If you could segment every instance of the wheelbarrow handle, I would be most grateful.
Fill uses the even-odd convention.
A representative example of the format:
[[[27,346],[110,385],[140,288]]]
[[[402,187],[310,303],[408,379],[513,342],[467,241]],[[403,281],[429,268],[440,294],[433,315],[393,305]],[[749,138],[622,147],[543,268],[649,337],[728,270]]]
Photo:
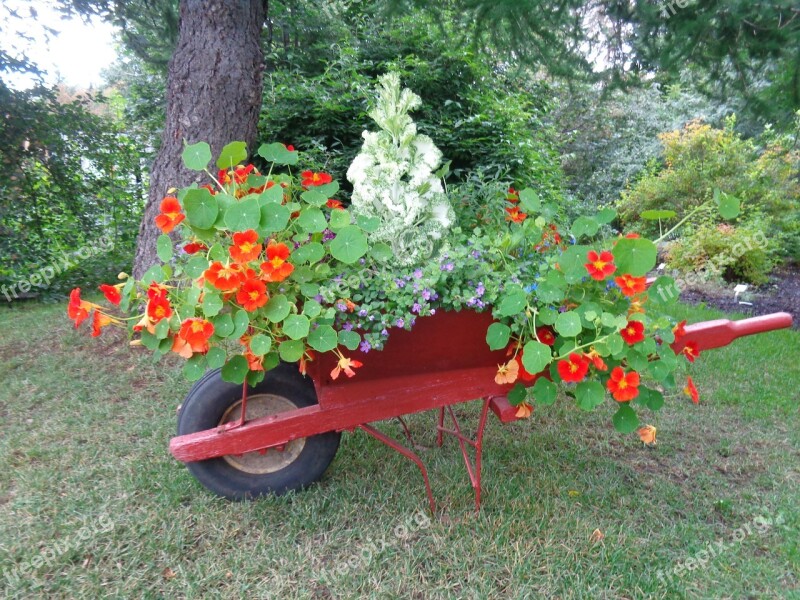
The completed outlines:
[[[793,322],[792,314],[782,312],[735,321],[721,319],[696,323],[685,327],[686,334],[671,345],[677,354],[690,342],[696,342],[699,350],[707,350],[727,346],[736,339],[746,336],[791,327]]]

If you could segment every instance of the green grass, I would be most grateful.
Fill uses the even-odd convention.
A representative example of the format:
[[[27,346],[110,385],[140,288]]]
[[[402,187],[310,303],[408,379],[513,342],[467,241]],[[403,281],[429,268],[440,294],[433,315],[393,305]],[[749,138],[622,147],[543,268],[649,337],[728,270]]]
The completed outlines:
[[[547,409],[537,409],[529,422],[503,426],[492,418],[486,435],[483,510],[475,515],[471,491],[454,441],[436,450],[431,413],[409,419],[430,471],[439,511],[428,520],[423,487],[415,466],[362,433],[344,434],[340,452],[321,483],[300,494],[236,505],[210,496],[166,450],[175,426],[175,410],[188,388],[175,361],[158,371],[146,353],[129,349],[119,335],[93,340],[67,322],[61,306],[28,305],[0,311],[0,588],[7,597],[246,598],[800,598],[798,535],[800,528],[800,434],[797,399],[800,386],[800,332],[783,331],[757,336],[703,355],[691,372],[703,396],[699,407],[675,393],[660,413],[641,416],[659,428],[657,448],[645,448],[635,435],[621,437],[610,424],[611,405],[592,414],[581,413],[564,400]],[[657,574],[685,564],[717,541],[727,547],[701,565],[663,582]],[[717,317],[709,310],[681,308],[692,321]],[[458,414],[477,420],[477,402],[457,407]],[[399,436],[399,426],[387,422],[383,429]]]

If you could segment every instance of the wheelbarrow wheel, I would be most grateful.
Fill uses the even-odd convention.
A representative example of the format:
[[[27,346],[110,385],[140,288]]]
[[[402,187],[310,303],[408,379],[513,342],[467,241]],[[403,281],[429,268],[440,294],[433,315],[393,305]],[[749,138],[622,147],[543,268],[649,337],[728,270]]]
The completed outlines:
[[[340,440],[340,432],[329,432],[291,441],[281,448],[187,463],[188,469],[206,488],[219,495],[232,500],[245,500],[269,494],[280,495],[293,490],[299,490],[320,479],[337,452]],[[193,386],[181,407],[178,418],[178,436],[214,428],[222,424],[238,420],[241,415],[242,386],[223,381],[219,369],[208,373]],[[264,380],[254,387],[248,387],[246,415],[247,420],[318,404],[312,380],[302,376],[295,365],[282,364],[268,372]]]

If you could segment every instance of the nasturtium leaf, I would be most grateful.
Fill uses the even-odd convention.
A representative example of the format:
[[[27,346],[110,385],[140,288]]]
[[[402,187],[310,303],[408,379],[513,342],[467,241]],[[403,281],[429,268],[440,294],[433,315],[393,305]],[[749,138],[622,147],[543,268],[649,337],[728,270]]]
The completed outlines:
[[[265,355],[262,364],[265,370],[268,371],[276,367],[280,364],[281,358],[279,351],[277,350],[272,351]],[[292,341],[288,341],[284,343],[296,344],[297,342]],[[302,348],[301,351],[302,354]]]
[[[214,334],[221,338],[225,338],[231,335],[234,330],[234,326],[233,319],[230,313],[225,313],[225,314],[216,316],[210,320],[214,327]]]
[[[640,404],[653,411],[658,411],[664,406],[664,398],[662,393],[657,390],[645,387],[639,387],[639,395],[636,400]]]
[[[308,263],[315,263],[320,261],[324,257],[325,251],[323,245],[317,242],[311,242],[301,246],[292,252],[291,257],[291,262],[295,264]]]
[[[657,259],[657,250],[656,246],[652,241],[642,238],[621,238],[616,244],[612,250],[617,268],[617,274],[629,274],[635,277],[644,276],[655,267]]]
[[[373,245],[370,249],[370,254],[377,262],[384,263],[392,259],[394,253],[392,249],[387,243],[380,242]]]
[[[589,411],[602,404],[605,398],[605,391],[601,383],[594,381],[586,381],[578,384],[575,390],[575,395],[578,405],[582,410]]]
[[[166,264],[162,265],[161,264],[161,269],[163,276],[163,280],[169,280],[172,278],[173,274],[173,270],[171,266]]]
[[[291,307],[285,295],[280,294],[271,297],[264,308],[264,313],[271,323],[278,323],[284,320],[291,312]]]
[[[321,304],[313,299],[307,299],[304,304],[302,313],[311,318],[317,317],[321,312]]]
[[[210,262],[202,255],[197,255],[191,257],[187,262],[184,268],[186,275],[193,279],[199,278],[208,267]]]
[[[194,188],[187,191],[183,201],[184,209],[186,213],[186,219],[188,224],[198,229],[205,230],[212,228],[216,221],[219,211],[219,205],[217,199],[205,188]]]
[[[326,352],[335,349],[338,344],[338,337],[336,331],[329,325],[320,325],[308,334],[308,343],[311,347],[320,352]]]
[[[649,364],[648,357],[637,349],[637,350],[630,349],[627,354],[626,358],[628,367],[631,369],[641,373],[647,369]]]
[[[359,215],[356,220],[357,225],[363,230],[368,233],[376,231],[381,225],[381,221],[379,217],[368,217],[363,215]]]
[[[212,156],[211,150],[209,144],[205,142],[199,142],[194,144],[188,145],[183,149],[182,156],[183,162],[187,169],[195,171],[203,171],[211,160]]]
[[[307,298],[312,298],[320,293],[320,286],[315,283],[304,283],[300,285],[300,293]]]
[[[257,334],[250,339],[250,348],[253,354],[260,356],[269,352],[273,343],[269,336],[262,334]]]
[[[340,190],[338,182],[334,180],[327,184],[322,185],[315,188],[318,192],[324,195],[328,198],[336,194]]]
[[[529,373],[534,374],[539,373],[545,369],[552,359],[551,348],[544,344],[533,340],[526,343],[523,350],[522,364]]]
[[[301,198],[308,204],[318,207],[325,205],[329,197],[315,189],[305,191],[301,194]]]
[[[616,316],[612,313],[607,312],[603,312],[600,317],[601,321],[601,325],[604,327],[615,327],[616,321]]]
[[[305,350],[305,346],[301,340],[289,340],[282,342],[278,348],[278,352],[280,353],[281,359],[286,362],[296,362],[302,358]]]
[[[624,342],[621,336],[615,333],[610,335],[607,339],[606,343],[612,355],[616,355],[622,350],[624,346]]]
[[[541,302],[550,303],[554,303],[559,301],[563,298],[564,288],[559,286],[553,282],[549,281],[542,281],[533,293]]]
[[[262,214],[260,205],[256,197],[252,197],[236,203],[229,207],[225,214],[225,224],[228,229],[235,232],[239,232],[259,228]]]
[[[601,224],[608,224],[612,222],[617,216],[617,212],[613,209],[609,208],[603,208],[595,215],[595,219]]]
[[[359,346],[361,339],[360,335],[354,331],[342,330],[338,332],[338,342],[343,346],[352,351],[355,351]]]
[[[673,278],[666,276],[659,276],[648,289],[648,298],[650,302],[659,305],[664,305],[671,304],[677,301],[680,295],[680,289]]]
[[[497,350],[505,348],[508,344],[511,331],[507,325],[495,322],[490,325],[487,331],[486,340],[491,350]]]
[[[152,282],[161,283],[164,279],[164,275],[160,265],[155,265],[148,269],[142,277],[142,283],[146,285],[150,284]]]
[[[282,186],[278,185],[274,185],[266,189],[258,196],[260,206],[272,203],[282,205],[284,198],[284,190]]]
[[[199,380],[204,374],[207,368],[207,361],[206,356],[199,354],[195,354],[188,359],[183,368],[183,373],[187,380],[191,382]]]
[[[216,162],[217,167],[220,169],[229,169],[246,160],[248,155],[245,142],[239,141],[234,141],[224,146]]]
[[[168,335],[170,330],[169,323],[168,319],[164,318],[159,321],[154,328],[155,336],[157,339],[161,340],[165,339]]]
[[[219,313],[223,306],[223,302],[219,295],[210,291],[206,291],[203,299],[202,306],[204,317],[209,318],[215,316]]]
[[[312,281],[314,278],[314,272],[310,267],[306,265],[302,265],[295,268],[295,269],[291,275],[291,279],[300,283],[306,283]]]
[[[281,165],[293,165],[297,164],[299,157],[297,151],[289,151],[284,144],[276,142],[269,144],[264,144],[259,147],[257,154],[266,160]]]
[[[307,207],[302,210],[296,221],[299,227],[306,233],[316,233],[324,231],[327,227],[327,222],[324,215],[320,209],[315,207]]]
[[[539,310],[538,317],[537,321],[544,325],[553,325],[555,322],[559,313],[554,309],[545,307]]]
[[[634,410],[626,404],[622,404],[612,418],[614,426],[619,433],[630,433],[636,430],[639,425],[639,420]]]
[[[351,215],[347,210],[341,209],[337,209],[332,211],[331,210],[329,225],[330,229],[335,232],[351,224]]]
[[[302,338],[309,334],[310,322],[307,316],[301,315],[290,315],[283,321],[282,330],[290,339],[297,340]]]
[[[538,213],[541,207],[541,201],[537,193],[530,188],[526,188],[519,193],[520,206],[529,213]]]
[[[575,311],[567,311],[569,312],[560,313],[556,319],[555,326],[556,331],[561,335],[565,337],[576,337],[583,329],[580,317]]]
[[[557,394],[557,385],[551,381],[541,376],[536,382],[532,388],[532,392],[537,405],[548,406],[554,404]]]
[[[224,364],[226,360],[226,354],[225,350],[219,347],[211,347],[206,355],[208,369],[214,369],[221,368]]]
[[[143,330],[140,337],[143,346],[148,349],[154,351],[157,349],[161,341],[147,331]]]
[[[333,257],[342,262],[349,264],[354,263],[366,253],[368,249],[368,245],[366,237],[360,228],[356,226],[351,225],[342,229],[337,233],[336,238],[330,242],[330,251]]]
[[[208,255],[211,260],[214,261],[224,262],[228,260],[228,252],[225,247],[218,243],[215,243],[209,250]]]
[[[194,311],[194,306],[198,303],[202,290],[198,287],[193,286],[186,291],[185,302],[187,305],[191,305],[190,310]]]
[[[507,399],[512,406],[517,406],[521,404],[527,397],[527,389],[521,383],[517,383],[506,395]]]
[[[170,261],[173,256],[173,243],[171,239],[168,235],[163,234],[158,237],[157,244],[157,254],[160,260],[165,263]]]
[[[507,287],[502,297],[497,309],[497,315],[501,317],[512,316],[521,312],[527,306],[527,294],[521,287],[512,285]]]
[[[574,245],[567,248],[559,258],[559,265],[565,277],[566,283],[573,284],[579,283],[584,278],[588,276],[585,266],[589,249],[587,246]]]
[[[734,219],[740,214],[740,201],[736,198],[718,189],[714,189],[714,200],[716,203],[721,216],[725,219]]]
[[[673,218],[678,214],[674,211],[670,210],[646,210],[641,213],[640,216],[642,219],[649,220],[664,220]]]
[[[247,372],[246,380],[249,387],[254,387],[260,383],[264,379],[266,375],[265,371],[261,370],[251,371],[253,370]]]
[[[249,314],[244,310],[237,310],[233,317],[234,330],[230,337],[233,339],[237,339],[246,333],[250,323]]]
[[[573,223],[571,231],[574,237],[578,239],[583,236],[592,237],[598,233],[600,225],[594,217],[584,216],[579,216]]]
[[[291,214],[288,208],[276,202],[268,202],[260,206],[260,219],[258,225],[258,231],[262,233],[270,233],[284,230],[289,221]]]
[[[245,357],[241,355],[235,355],[229,359],[221,369],[221,376],[222,380],[227,382],[241,385],[244,381],[249,369],[248,363]]]

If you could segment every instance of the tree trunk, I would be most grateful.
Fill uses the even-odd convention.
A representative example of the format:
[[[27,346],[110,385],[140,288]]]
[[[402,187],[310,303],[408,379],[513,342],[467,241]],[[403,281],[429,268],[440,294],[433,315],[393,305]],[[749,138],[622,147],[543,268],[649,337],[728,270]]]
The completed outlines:
[[[166,119],[159,149],[152,168],[149,195],[138,237],[133,272],[138,279],[157,261],[156,240],[160,234],[154,223],[161,201],[168,189],[183,187],[203,178],[184,168],[181,159],[184,143],[208,142],[215,157],[227,142],[244,140],[252,151],[256,140],[258,117],[261,106],[263,58],[260,37],[266,14],[266,0],[181,0],[179,38],[168,68]]]

